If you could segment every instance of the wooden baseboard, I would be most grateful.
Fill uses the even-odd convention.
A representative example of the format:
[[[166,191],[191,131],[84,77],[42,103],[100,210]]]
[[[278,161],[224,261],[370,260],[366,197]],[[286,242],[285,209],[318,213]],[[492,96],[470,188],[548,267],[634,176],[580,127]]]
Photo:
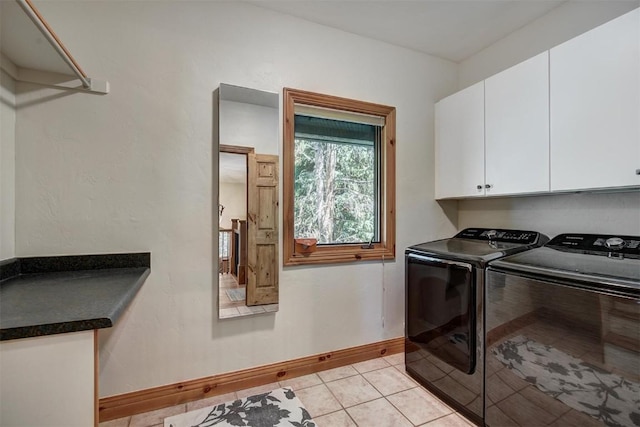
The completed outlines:
[[[217,395],[228,393],[292,378],[392,354],[403,352],[405,343],[404,336],[393,339],[301,358],[193,380],[102,398],[99,401],[100,422],[107,421],[176,405]]]

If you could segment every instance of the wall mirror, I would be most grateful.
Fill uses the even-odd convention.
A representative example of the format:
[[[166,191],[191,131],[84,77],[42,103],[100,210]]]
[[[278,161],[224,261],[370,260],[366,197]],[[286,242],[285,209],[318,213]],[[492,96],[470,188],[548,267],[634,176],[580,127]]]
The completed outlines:
[[[226,84],[221,84],[218,91],[219,139],[218,233],[218,303],[220,319],[274,312],[278,310],[278,207],[279,163],[278,152],[279,94]]]

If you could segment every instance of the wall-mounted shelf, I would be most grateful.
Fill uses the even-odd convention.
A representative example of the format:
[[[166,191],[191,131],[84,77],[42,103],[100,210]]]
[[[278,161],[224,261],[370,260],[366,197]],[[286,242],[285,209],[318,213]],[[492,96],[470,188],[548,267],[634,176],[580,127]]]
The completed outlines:
[[[109,82],[88,77],[51,28],[30,0],[0,1],[0,67],[17,81],[27,82],[92,93],[105,94],[109,92]]]

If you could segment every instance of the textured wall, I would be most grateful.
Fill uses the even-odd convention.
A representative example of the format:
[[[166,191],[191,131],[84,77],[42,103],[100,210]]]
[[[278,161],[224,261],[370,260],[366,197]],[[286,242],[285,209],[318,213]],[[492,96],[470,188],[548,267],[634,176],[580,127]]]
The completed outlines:
[[[67,93],[25,84],[18,85],[17,162],[17,255],[64,254],[151,250],[153,272],[117,326],[100,333],[100,395],[106,396],[403,336],[404,302],[403,250],[408,244],[451,235],[455,230],[455,203],[441,206],[433,200],[433,102],[456,90],[457,72],[455,64],[274,13],[240,2],[42,2],[38,7],[88,73],[111,82],[111,93],[105,96]],[[281,93],[285,86],[397,106],[397,261],[281,270],[280,310],[277,314],[219,321],[217,315],[214,232],[218,220],[214,204],[218,173],[212,149],[214,91],[221,82]]]
[[[468,200],[459,202],[459,227],[498,227],[528,229],[539,231],[551,237],[564,232],[572,232],[640,235],[640,191],[633,192],[602,194],[590,194],[586,193],[548,196],[504,198],[480,200]]]
[[[0,71],[0,260],[8,259],[15,257],[15,127],[16,121],[15,98],[15,82],[4,71]]]

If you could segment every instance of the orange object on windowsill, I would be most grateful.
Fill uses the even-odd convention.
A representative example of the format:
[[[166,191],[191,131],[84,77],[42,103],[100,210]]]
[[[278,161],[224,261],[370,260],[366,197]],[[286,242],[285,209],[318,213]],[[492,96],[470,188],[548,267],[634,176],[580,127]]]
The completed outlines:
[[[295,246],[295,252],[301,254],[306,255],[316,251],[317,247],[317,239],[313,238],[294,238]]]

